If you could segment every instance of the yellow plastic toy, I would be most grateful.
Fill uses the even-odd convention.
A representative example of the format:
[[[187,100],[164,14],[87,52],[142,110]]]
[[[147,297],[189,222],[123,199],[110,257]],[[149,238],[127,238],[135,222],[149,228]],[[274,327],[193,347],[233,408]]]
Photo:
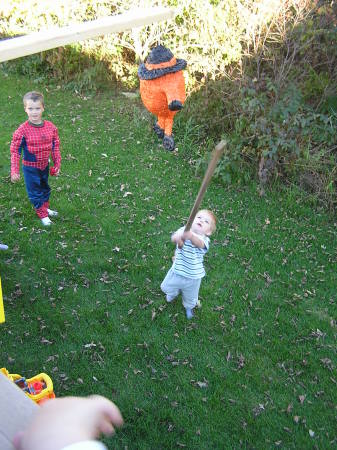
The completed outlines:
[[[17,374],[10,374],[6,368],[1,368],[0,371],[11,380],[32,400],[36,403],[40,404],[45,401],[55,398],[55,395],[53,391],[53,384],[51,379],[46,373],[41,373],[29,379],[27,379]]]
[[[5,321],[5,315],[3,301],[2,291],[1,282],[1,277],[0,280],[0,323],[6,322]]]

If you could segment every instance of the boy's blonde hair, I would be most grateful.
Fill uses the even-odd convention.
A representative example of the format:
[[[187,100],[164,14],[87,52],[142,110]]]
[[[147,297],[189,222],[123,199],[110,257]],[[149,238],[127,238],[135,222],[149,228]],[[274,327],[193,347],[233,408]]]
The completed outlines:
[[[205,209],[198,211],[201,212],[205,212],[210,216],[212,221],[211,226],[211,233],[213,233],[216,229],[216,222],[217,220],[215,215],[212,211]]]
[[[36,91],[32,91],[27,93],[26,93],[23,98],[23,103],[25,107],[28,100],[31,100],[35,102],[39,100],[44,107],[44,97],[42,93]]]

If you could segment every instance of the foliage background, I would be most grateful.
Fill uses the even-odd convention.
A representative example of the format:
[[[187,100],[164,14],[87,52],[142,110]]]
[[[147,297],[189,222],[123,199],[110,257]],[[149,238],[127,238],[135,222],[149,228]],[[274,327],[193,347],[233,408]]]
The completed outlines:
[[[10,0],[0,5],[0,21],[2,37],[7,37],[55,26],[64,26],[123,12],[132,8],[161,5],[172,7],[176,13],[174,20],[118,34],[108,35],[3,64],[2,68],[8,73],[14,71],[28,75],[37,82],[47,76],[68,89],[80,93],[114,87],[134,90],[138,88],[137,67],[153,46],[159,42],[169,47],[176,56],[187,60],[188,66],[185,75],[188,97],[184,111],[179,115],[175,132],[180,140],[190,139],[191,147],[190,156],[200,168],[205,164],[208,152],[221,137],[228,140],[228,150],[216,174],[224,184],[245,183],[250,177],[258,177],[260,184],[260,195],[264,194],[266,184],[276,180],[300,186],[315,203],[333,209],[336,205],[337,174],[336,115],[337,106],[336,45],[336,3],[332,1],[312,0],[225,0],[186,0],[140,1],[96,0],[40,2],[33,0]]]

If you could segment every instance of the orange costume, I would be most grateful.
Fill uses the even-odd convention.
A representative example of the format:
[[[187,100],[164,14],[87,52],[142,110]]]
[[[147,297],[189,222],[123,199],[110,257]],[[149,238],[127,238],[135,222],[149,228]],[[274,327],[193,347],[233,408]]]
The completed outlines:
[[[176,59],[173,55],[171,51],[163,46],[159,45],[150,51],[146,61],[139,66],[138,73],[140,80],[140,92],[143,103],[148,110],[157,117],[157,121],[154,126],[154,130],[158,137],[163,139],[163,144],[164,148],[170,151],[174,150],[175,144],[172,135],[172,130],[174,117],[177,112],[182,109],[186,97],[185,90],[185,83],[182,71],[186,66],[186,61],[181,59]]]

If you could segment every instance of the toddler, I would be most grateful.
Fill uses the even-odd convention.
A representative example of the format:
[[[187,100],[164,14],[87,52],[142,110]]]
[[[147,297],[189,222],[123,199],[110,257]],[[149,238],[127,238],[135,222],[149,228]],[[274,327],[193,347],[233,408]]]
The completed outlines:
[[[23,152],[22,166],[26,189],[28,197],[43,225],[48,226],[52,223],[48,216],[57,216],[57,212],[49,209],[49,199],[51,190],[48,183],[49,171],[51,176],[58,176],[61,163],[60,144],[57,127],[51,122],[46,120],[42,120],[42,114],[44,110],[44,99],[42,94],[38,92],[33,91],[25,94],[23,98],[24,109],[29,119],[21,125],[14,133],[10,148],[11,156],[11,181],[16,183],[20,178],[20,160],[21,152]],[[49,159],[50,155],[55,165],[49,169]]]
[[[193,309],[199,304],[198,297],[201,281],[205,274],[203,263],[203,259],[209,248],[210,239],[209,238],[216,228],[216,217],[210,210],[200,210],[197,214],[192,224],[190,231],[185,231],[185,227],[180,228],[172,235],[171,239],[176,245],[175,257],[172,265],[161,285],[161,289],[166,295],[167,302],[172,302],[181,292],[182,296],[183,306],[185,307],[187,320],[193,318]]]

